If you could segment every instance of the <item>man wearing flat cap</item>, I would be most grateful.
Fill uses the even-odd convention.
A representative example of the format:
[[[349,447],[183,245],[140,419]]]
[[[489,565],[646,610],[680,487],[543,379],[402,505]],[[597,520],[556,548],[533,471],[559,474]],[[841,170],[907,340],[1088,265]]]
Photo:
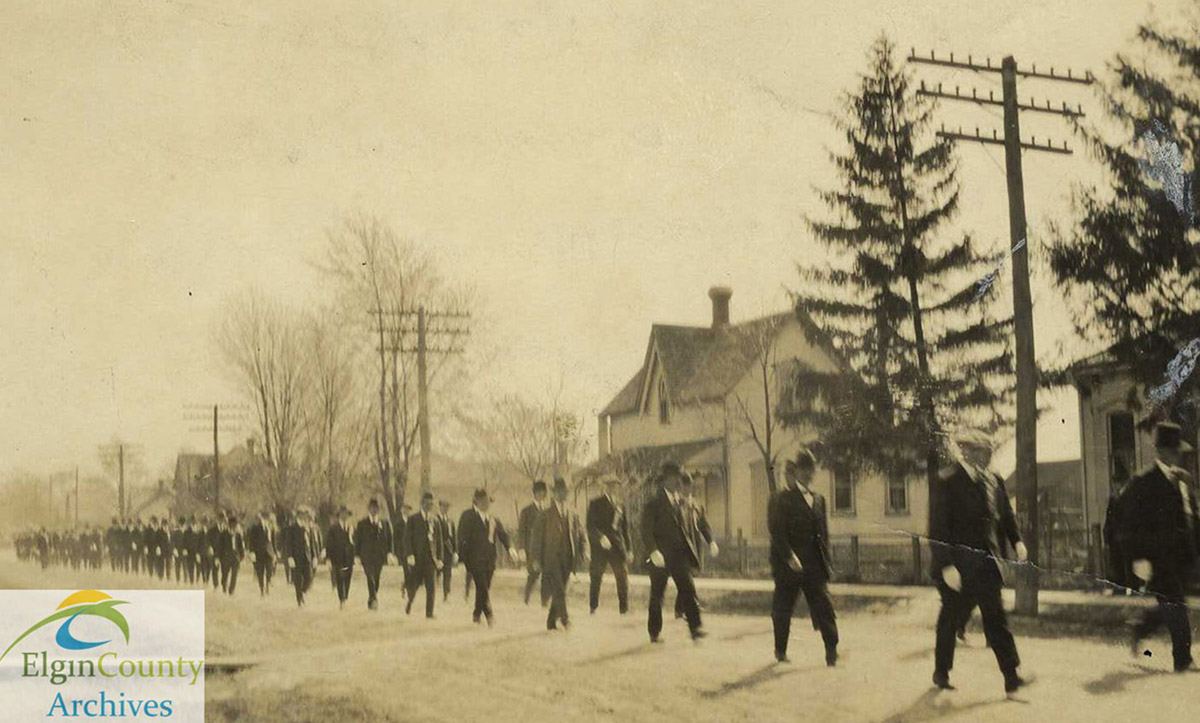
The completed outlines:
[[[620,496],[620,479],[611,475],[603,479],[604,493],[591,501],[588,506],[586,516],[587,534],[591,551],[589,603],[592,614],[597,609],[603,576],[606,567],[611,567],[616,582],[619,612],[623,615],[628,612],[628,565],[632,560],[632,547],[625,508]]]
[[[1001,599],[1003,579],[998,562],[1011,546],[1021,563],[1027,561],[1027,551],[1021,539],[1003,480],[987,468],[992,455],[992,440],[982,432],[970,430],[958,433],[947,450],[948,466],[942,469],[932,491],[928,532],[931,548],[933,573],[941,598],[936,634],[934,685],[941,690],[954,690],[948,677],[953,665],[957,634],[972,607],[979,606],[985,635],[1004,677],[1006,694],[1011,695],[1029,682],[1018,673],[1020,660]]]
[[[648,632],[652,643],[661,642],[662,616],[662,604],[668,580],[674,581],[692,639],[699,640],[705,637],[692,574],[693,567],[698,566],[699,558],[694,537],[685,526],[679,489],[683,472],[677,463],[667,461],[658,474],[659,490],[647,502],[643,510],[641,525],[643,542],[648,553],[649,575],[651,584],[648,615]]]
[[[1119,520],[1117,537],[1123,553],[1131,563],[1132,577],[1146,583],[1147,590],[1157,599],[1157,606],[1146,610],[1133,632],[1131,650],[1136,657],[1143,653],[1141,641],[1165,624],[1171,634],[1174,666],[1177,673],[1196,669],[1191,652],[1191,629],[1185,598],[1185,588],[1200,553],[1200,519],[1190,477],[1179,465],[1183,454],[1192,448],[1182,441],[1181,427],[1171,423],[1161,423],[1154,429],[1156,460],[1151,467],[1132,478],[1121,494],[1117,513]]]
[[[526,564],[527,576],[524,592],[524,601],[527,606],[530,601],[533,589],[539,581],[542,572],[535,568],[534,560],[529,552],[533,530],[541,516],[545,513],[547,506],[548,489],[544,481],[538,480],[533,483],[532,490],[533,500],[519,512],[516,547],[521,558]],[[544,583],[541,588],[541,601],[544,608],[548,603],[549,595]]]
[[[786,487],[773,495],[768,506],[768,526],[771,540],[770,559],[775,586],[772,608],[776,661],[788,662],[787,651],[795,602],[802,591],[805,597],[814,629],[820,632],[824,644],[826,665],[832,667],[836,665],[838,657],[837,648],[839,640],[836,616],[828,589],[831,572],[826,503],[824,497],[810,487],[816,471],[816,459],[808,449],[802,449],[795,459],[787,462],[785,474]]]

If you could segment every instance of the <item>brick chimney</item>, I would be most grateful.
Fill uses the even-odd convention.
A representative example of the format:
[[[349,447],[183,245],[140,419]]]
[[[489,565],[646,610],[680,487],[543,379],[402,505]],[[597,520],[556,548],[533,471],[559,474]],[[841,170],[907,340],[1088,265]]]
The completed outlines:
[[[730,318],[729,311],[729,305],[732,294],[732,289],[724,286],[714,286],[709,289],[708,294],[712,303],[712,328],[716,329],[728,326]]]

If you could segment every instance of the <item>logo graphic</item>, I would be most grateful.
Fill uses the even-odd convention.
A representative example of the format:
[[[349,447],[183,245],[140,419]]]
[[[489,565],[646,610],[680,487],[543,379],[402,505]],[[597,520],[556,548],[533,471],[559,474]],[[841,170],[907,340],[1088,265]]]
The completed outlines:
[[[130,638],[129,626],[124,616],[114,606],[130,603],[122,600],[116,600],[106,593],[96,590],[81,590],[70,595],[60,603],[55,612],[34,624],[14,640],[0,656],[1,661],[22,640],[39,629],[55,621],[65,619],[58,629],[55,638],[58,647],[69,650],[86,650],[107,644],[112,640],[94,641],[83,641],[76,638],[71,632],[71,625],[80,615],[100,617],[108,620],[119,628],[127,644]]]

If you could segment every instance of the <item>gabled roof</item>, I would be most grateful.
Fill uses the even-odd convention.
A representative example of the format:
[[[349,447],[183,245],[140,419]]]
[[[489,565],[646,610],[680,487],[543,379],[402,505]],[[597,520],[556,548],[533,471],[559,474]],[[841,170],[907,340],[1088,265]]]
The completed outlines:
[[[636,411],[647,392],[648,372],[656,358],[661,367],[671,399],[678,404],[724,398],[743,377],[757,357],[760,350],[754,343],[747,343],[775,326],[777,334],[787,321],[797,317],[790,311],[719,328],[656,324],[652,326],[648,347],[642,367],[603,410],[600,415],[615,415]]]

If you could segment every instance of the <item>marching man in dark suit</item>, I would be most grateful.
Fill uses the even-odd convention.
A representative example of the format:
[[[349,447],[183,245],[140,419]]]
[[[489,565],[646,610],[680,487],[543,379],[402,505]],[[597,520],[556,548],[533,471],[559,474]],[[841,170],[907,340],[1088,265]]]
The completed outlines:
[[[436,574],[443,566],[443,546],[444,539],[437,516],[433,511],[434,505],[434,495],[428,491],[423,494],[419,510],[407,519],[405,527],[407,559],[409,573],[406,581],[407,595],[406,614],[410,614],[417,590],[424,584],[426,596],[426,618],[433,618],[436,595]]]
[[[295,512],[292,519],[283,531],[283,553],[285,566],[290,570],[290,579],[294,587],[298,606],[303,606],[305,594],[311,585],[315,564],[314,550],[315,542],[312,527],[309,522],[310,514],[306,508],[300,507]]]
[[[475,604],[473,612],[473,621],[478,624],[483,616],[490,627],[494,623],[494,617],[489,598],[490,585],[496,566],[496,543],[497,539],[507,549],[511,559],[518,560],[517,552],[511,545],[509,537],[500,521],[489,513],[491,499],[486,489],[480,488],[473,495],[473,506],[462,513],[458,526],[459,557],[475,586]]]
[[[587,557],[583,547],[583,538],[577,516],[565,506],[569,490],[564,479],[556,478],[554,482],[554,500],[536,519],[530,540],[529,557],[533,571],[543,573],[543,589],[550,598],[547,628],[551,630],[557,629],[557,624],[560,620],[565,631],[570,625],[566,602],[567,585],[577,559]]]
[[[218,556],[221,570],[221,586],[223,591],[233,595],[235,590],[241,561],[245,554],[245,545],[244,534],[235,514],[231,512],[224,519],[225,523],[222,528],[219,540]]]
[[[269,590],[270,582],[270,571],[274,566],[275,545],[274,530],[269,520],[270,512],[264,508],[255,522],[249,529],[247,533],[247,547],[254,570],[255,577],[260,590],[260,596],[266,596]]]
[[[768,504],[768,524],[771,542],[770,561],[775,586],[772,608],[776,661],[789,662],[787,652],[794,607],[799,594],[803,591],[814,629],[821,633],[827,666],[835,666],[838,658],[837,647],[839,640],[836,616],[828,589],[831,572],[826,502],[823,496],[811,489],[816,466],[815,457],[806,448],[786,464],[786,487],[776,492]]]
[[[543,481],[539,480],[534,482],[532,488],[533,500],[520,511],[518,519],[517,542],[516,546],[519,554],[527,569],[527,577],[524,594],[524,602],[528,606],[534,586],[538,583],[541,573],[535,566],[533,557],[529,551],[533,530],[538,520],[545,512],[547,505],[547,484]],[[543,583],[541,590],[541,600],[544,608],[548,602],[548,591]]]
[[[1121,494],[1117,506],[1119,544],[1127,559],[1131,561],[1132,576],[1146,583],[1147,590],[1157,599],[1157,607],[1147,609],[1134,629],[1131,650],[1139,658],[1143,652],[1141,642],[1165,624],[1171,634],[1175,672],[1197,670],[1191,652],[1191,629],[1185,597],[1185,588],[1195,567],[1200,547],[1200,516],[1188,473],[1178,467],[1183,453],[1190,450],[1190,445],[1183,444],[1180,426],[1170,423],[1160,423],[1155,430],[1156,460],[1153,466],[1132,478]]]
[[[959,458],[941,471],[931,496],[929,527],[933,572],[941,597],[936,636],[934,685],[942,690],[954,690],[948,678],[953,665],[957,631],[971,607],[977,605],[981,614],[987,643],[994,653],[1005,680],[1005,690],[1010,696],[1029,682],[1018,674],[1020,662],[1014,639],[1009,629],[1001,597],[1003,582],[998,560],[1004,558],[1006,549],[1012,546],[1020,563],[1027,561],[1027,552],[1020,536],[1003,480],[987,469],[992,453],[991,440],[983,433],[967,432],[955,438]]]
[[[695,537],[686,529],[679,492],[681,469],[677,463],[669,462],[664,464],[659,474],[660,489],[646,504],[643,510],[641,529],[645,547],[648,551],[649,573],[651,583],[648,620],[648,632],[652,642],[659,642],[662,625],[662,604],[668,580],[673,580],[680,597],[692,640],[698,640],[706,636],[702,625],[692,573],[693,567],[699,565],[699,556],[695,547]]]
[[[343,609],[348,598],[352,577],[355,553],[350,510],[343,505],[338,511],[338,518],[330,527],[326,535],[324,555],[332,571],[339,604],[339,609]]]
[[[368,501],[368,515],[359,521],[354,532],[355,551],[361,562],[368,589],[368,609],[378,609],[378,594],[382,569],[392,552],[394,543],[392,525],[380,516],[380,505],[377,499],[373,498]]]
[[[681,476],[681,484],[680,488],[681,506],[685,528],[694,540],[696,550],[708,549],[710,557],[714,558],[719,555],[719,547],[714,538],[703,507],[696,500],[694,494],[694,480],[690,472],[684,471]],[[680,619],[684,617],[684,611],[681,598],[676,595],[675,604],[675,619]],[[697,594],[697,605],[703,610],[701,602]]]
[[[444,601],[447,601],[451,590],[452,574],[453,569],[457,562],[457,525],[451,518],[449,514],[450,504],[445,500],[439,500],[439,507],[440,511],[438,518],[443,538],[442,546],[443,554],[441,573],[444,597]]]
[[[590,567],[590,586],[589,597],[591,613],[595,612],[599,603],[599,595],[605,568],[611,567],[616,582],[619,611],[623,616],[628,610],[628,565],[632,560],[632,548],[627,518],[624,506],[620,501],[620,480],[614,476],[608,476],[603,482],[605,493],[589,502],[586,517],[588,538],[592,556]]]

